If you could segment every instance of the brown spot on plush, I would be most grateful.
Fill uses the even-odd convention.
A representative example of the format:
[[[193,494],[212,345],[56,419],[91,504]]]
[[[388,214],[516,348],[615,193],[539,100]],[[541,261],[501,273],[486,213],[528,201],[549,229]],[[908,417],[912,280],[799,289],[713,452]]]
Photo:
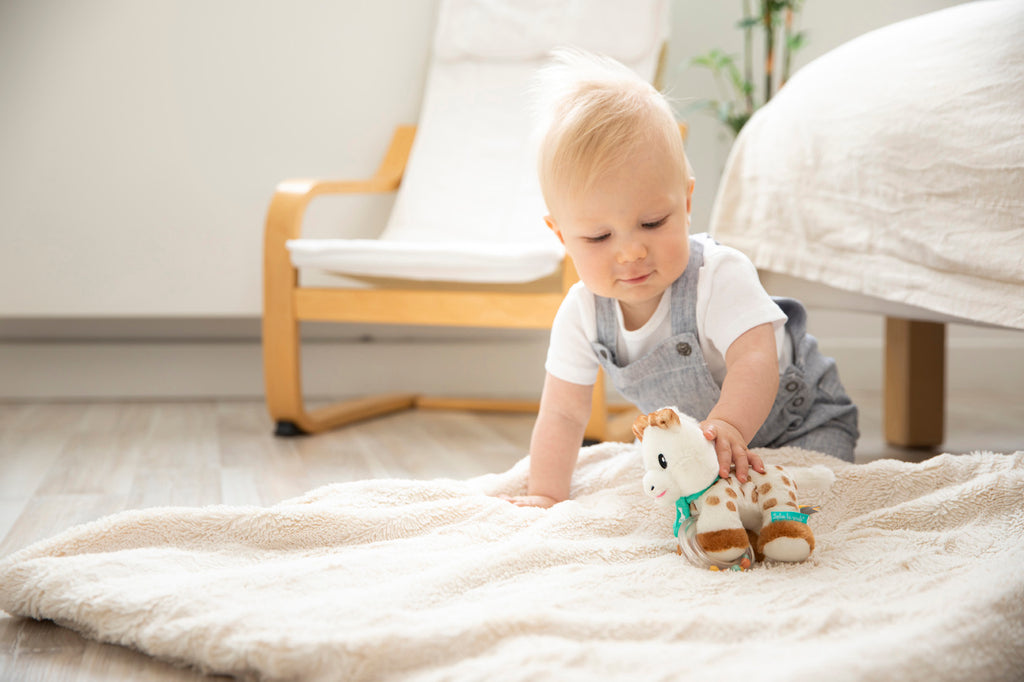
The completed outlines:
[[[782,466],[778,465],[774,465],[776,470],[782,471],[784,470]]]
[[[751,494],[751,498],[752,502],[756,503],[758,500],[759,496],[757,490],[755,489]]]
[[[795,502],[797,498],[796,497],[795,493],[792,491],[790,491],[789,494],[790,498]]]
[[[781,479],[784,485],[789,486],[791,485],[791,482],[789,478],[784,475],[781,478]]]
[[[768,500],[763,504],[763,509],[766,510],[770,509],[776,506],[778,503],[776,498],[772,498]]]
[[[734,502],[730,500],[726,504],[727,509],[731,511],[736,511],[736,506]]]
[[[706,504],[713,506],[719,504],[721,500],[716,496],[710,495],[706,497]]]
[[[771,483],[766,482],[760,486],[759,490],[761,494],[767,494],[772,488]]]
[[[813,534],[808,525],[795,521],[777,521],[762,528],[758,540],[756,547],[756,552],[761,553],[765,545],[776,538],[784,537],[804,539],[808,544],[812,552],[815,546]]]
[[[733,498],[737,498],[737,494],[736,491],[731,488],[726,488],[725,492],[729,497]]]
[[[799,510],[799,508],[795,501],[790,501],[785,504],[795,510]]]
[[[717,552],[739,548],[746,548],[748,540],[747,534],[745,530],[741,528],[727,529],[697,534],[696,539],[701,548],[707,552]]]

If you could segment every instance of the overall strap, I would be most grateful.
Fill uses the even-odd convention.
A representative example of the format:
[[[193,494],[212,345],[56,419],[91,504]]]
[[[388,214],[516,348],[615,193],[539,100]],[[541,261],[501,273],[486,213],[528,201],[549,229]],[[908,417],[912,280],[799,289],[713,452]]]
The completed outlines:
[[[687,267],[683,274],[673,283],[671,305],[671,326],[673,335],[688,333],[697,334],[696,314],[697,292],[700,270],[704,263],[703,246],[700,240],[689,237],[689,259]]]
[[[595,295],[595,305],[597,336],[597,342],[611,353],[611,364],[618,365],[615,356],[617,347],[618,329],[618,323],[616,307],[619,303],[614,299]]]

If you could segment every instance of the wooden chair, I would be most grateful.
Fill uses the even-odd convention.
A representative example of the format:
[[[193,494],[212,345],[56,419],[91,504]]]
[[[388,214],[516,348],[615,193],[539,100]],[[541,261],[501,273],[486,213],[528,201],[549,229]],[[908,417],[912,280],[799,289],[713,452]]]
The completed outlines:
[[[442,3],[420,125],[397,127],[378,171],[370,179],[351,181],[305,179],[284,181],[277,186],[267,214],[264,247],[264,306],[262,326],[266,401],[278,435],[312,434],[363,419],[413,407],[536,411],[537,402],[429,398],[412,393],[369,396],[308,410],[302,392],[300,321],[314,321],[530,329],[549,329],[566,289],[578,279],[573,265],[543,225],[543,208],[528,142],[530,117],[522,102],[531,75],[557,44],[573,44],[618,58],[648,78],[653,78],[662,58],[668,22],[666,1],[565,3],[573,10],[560,15],[565,25],[536,27],[536,16],[508,16],[510,7],[495,9],[499,3],[476,0],[446,0]],[[379,240],[306,240],[300,239],[308,202],[322,195],[398,192],[390,221]],[[450,206],[460,206],[482,191],[492,192],[480,202],[503,202],[489,213],[521,221],[513,228],[493,231],[499,234],[533,232],[537,243],[486,243],[479,225],[452,225]],[[497,282],[481,281],[479,273],[461,281],[455,262],[493,263],[495,272],[512,251],[534,269],[527,273],[520,268]],[[299,268],[310,266],[357,277],[373,286],[352,288],[303,285]],[[592,417],[586,431],[586,438],[600,441],[610,436],[603,376],[595,385]],[[441,206],[441,219],[422,228],[418,221]],[[423,268],[414,281],[405,280],[410,260]],[[624,43],[594,44],[618,35],[630,36]]]

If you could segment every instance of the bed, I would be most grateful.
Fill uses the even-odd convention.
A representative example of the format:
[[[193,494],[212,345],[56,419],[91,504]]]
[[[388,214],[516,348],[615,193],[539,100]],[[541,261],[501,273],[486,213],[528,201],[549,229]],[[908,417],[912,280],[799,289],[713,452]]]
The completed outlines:
[[[992,0],[967,3],[881,28],[842,45],[801,69],[772,101],[755,114],[738,137],[726,165],[710,223],[713,236],[749,254],[771,293],[796,296],[811,305],[887,315],[887,438],[895,444],[933,446],[942,442],[943,325],[952,322],[1024,330],[1024,2]]]

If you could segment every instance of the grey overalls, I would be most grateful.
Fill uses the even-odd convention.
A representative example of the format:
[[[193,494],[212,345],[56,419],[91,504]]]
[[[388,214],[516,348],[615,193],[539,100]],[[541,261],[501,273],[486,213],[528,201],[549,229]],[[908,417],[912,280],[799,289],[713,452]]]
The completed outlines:
[[[687,268],[671,287],[671,336],[649,353],[623,367],[618,366],[615,355],[618,324],[614,299],[596,296],[597,341],[592,346],[609,379],[620,393],[646,414],[667,406],[673,406],[699,420],[705,419],[719,399],[720,391],[705,363],[697,337],[696,306],[698,274],[704,260],[701,242],[690,237],[690,256]],[[799,302],[786,298],[773,298],[788,318],[784,328],[792,341],[794,360],[780,377],[779,389],[770,414],[751,442],[749,447],[774,447],[792,445],[823,452],[851,461],[858,434],[857,411],[840,382],[834,360],[821,354],[814,337],[806,333],[806,312]]]

